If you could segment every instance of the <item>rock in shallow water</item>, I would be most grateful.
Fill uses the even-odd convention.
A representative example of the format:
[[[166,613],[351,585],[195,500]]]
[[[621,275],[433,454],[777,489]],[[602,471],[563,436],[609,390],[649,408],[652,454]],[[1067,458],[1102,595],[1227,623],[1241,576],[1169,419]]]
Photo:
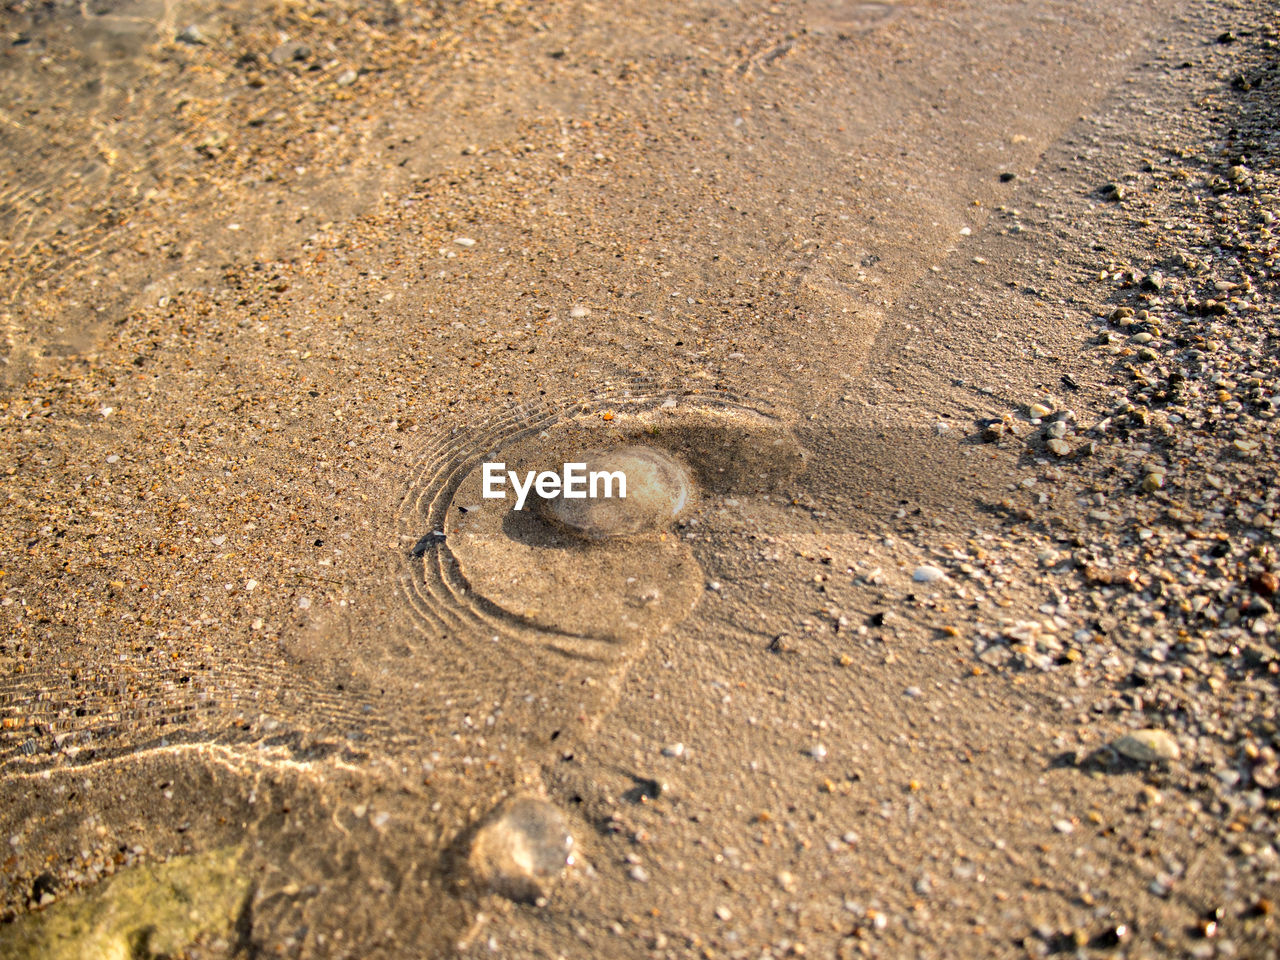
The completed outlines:
[[[252,874],[242,867],[242,849],[226,846],[197,854],[173,857],[165,863],[140,865],[118,872],[110,881],[70,894],[44,910],[22,916],[0,934],[0,957],[51,960],[76,960],[189,955],[185,949],[200,937],[228,937],[250,894]]]
[[[616,482],[611,496],[589,496],[579,499],[567,499],[562,495],[541,502],[540,508],[544,515],[579,536],[593,541],[655,532],[664,528],[684,509],[691,497],[692,482],[685,468],[671,456],[655,449],[636,445],[589,453],[582,457],[588,476],[596,472],[623,473],[626,479],[626,497],[619,497]],[[596,491],[602,493],[606,487],[602,482]]]
[[[551,803],[534,797],[526,796],[514,798],[501,805],[477,831],[472,843],[468,863],[472,877],[483,887],[515,901],[534,902],[541,899],[572,863],[573,839],[563,814]]]

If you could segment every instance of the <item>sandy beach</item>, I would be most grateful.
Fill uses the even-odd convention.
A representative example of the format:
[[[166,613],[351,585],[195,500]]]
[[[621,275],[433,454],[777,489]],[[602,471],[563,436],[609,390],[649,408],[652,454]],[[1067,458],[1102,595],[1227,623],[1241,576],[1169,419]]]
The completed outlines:
[[[260,958],[1267,957],[1280,952],[1280,649],[1277,458],[1280,29],[1266,0],[783,2],[283,2],[244,4],[16,0],[0,11],[0,322],[0,875],[0,957]],[[630,507],[488,498],[485,462],[522,477],[577,461],[632,470]]]

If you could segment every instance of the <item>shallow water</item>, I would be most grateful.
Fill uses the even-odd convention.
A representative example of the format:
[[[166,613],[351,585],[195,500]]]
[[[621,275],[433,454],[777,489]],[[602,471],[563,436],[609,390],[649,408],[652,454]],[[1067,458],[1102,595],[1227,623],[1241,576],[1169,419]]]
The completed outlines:
[[[31,580],[64,577],[65,609],[43,625],[0,690],[0,759],[12,799],[7,822],[66,805],[164,853],[249,832],[256,842],[253,942],[288,955],[408,956],[406,943],[483,943],[493,905],[459,889],[473,830],[511,793],[548,794],[582,839],[585,867],[565,879],[572,892],[607,868],[615,815],[667,796],[632,734],[669,699],[689,708],[653,734],[664,743],[717,729],[721,746],[689,755],[697,796],[724,793],[760,755],[790,784],[780,748],[706,721],[679,723],[735,694],[729,678],[748,675],[755,691],[778,683],[749,651],[774,643],[777,669],[798,699],[842,696],[825,666],[846,650],[803,635],[824,571],[778,575],[779,557],[836,545],[849,566],[869,555],[871,505],[931,496],[960,523],[978,510],[964,490],[970,460],[839,400],[866,385],[868,357],[902,315],[898,296],[987,222],[1001,171],[1028,169],[1120,68],[1151,4],[629,3],[541,8],[341,4],[322,9],[121,5],[86,19],[70,6],[13,21],[28,40],[5,53],[10,139],[3,152],[8,377],[76,375],[102,351],[122,372],[74,416],[22,437],[23,485],[35,504],[42,479],[89,485],[116,448],[186,497],[166,513],[135,474],[114,481],[139,499],[92,501],[118,532],[102,566],[79,574],[52,565]],[[687,511],[649,540],[589,544],[481,503],[476,467],[487,458],[531,463],[609,444],[651,444],[688,466],[696,493]],[[14,876],[63,847],[68,813],[23,830]],[[251,534],[203,548],[254,495]],[[282,36],[305,38],[315,52],[306,61],[270,64]],[[576,921],[603,929],[612,919],[593,886]],[[787,652],[800,643],[821,651],[823,668],[791,668]],[[156,813],[147,798],[168,780],[179,802]],[[203,24],[203,43],[174,42],[187,23]],[[559,947],[572,941],[555,919],[541,934]],[[875,692],[857,692],[868,715],[888,709]],[[686,679],[722,683],[698,701]],[[656,898],[630,887],[629,911]],[[672,845],[692,861],[693,836]]]

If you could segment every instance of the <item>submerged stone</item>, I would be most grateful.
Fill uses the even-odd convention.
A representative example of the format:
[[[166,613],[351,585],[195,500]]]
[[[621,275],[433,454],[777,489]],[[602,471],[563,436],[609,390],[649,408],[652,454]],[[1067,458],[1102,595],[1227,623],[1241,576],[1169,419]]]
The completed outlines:
[[[600,495],[574,499],[559,496],[541,501],[543,515],[581,537],[595,541],[660,531],[683,510],[691,496],[692,484],[686,469],[670,455],[652,448],[637,445],[590,453],[582,457],[588,473],[625,474],[626,495],[622,498],[615,483],[611,496]],[[602,481],[594,492],[604,494],[605,485]]]
[[[202,935],[229,936],[250,894],[251,875],[241,867],[241,849],[221,848],[200,854],[174,857],[163,864],[138,866],[115,875],[111,880],[50,905],[45,911],[22,916],[0,938],[0,957],[41,958],[45,960],[129,960],[141,957],[186,956],[185,948]]]
[[[483,887],[515,901],[534,902],[541,899],[572,863],[573,838],[563,815],[553,804],[535,797],[523,796],[506,802],[478,829],[472,843],[468,863],[473,879]]]

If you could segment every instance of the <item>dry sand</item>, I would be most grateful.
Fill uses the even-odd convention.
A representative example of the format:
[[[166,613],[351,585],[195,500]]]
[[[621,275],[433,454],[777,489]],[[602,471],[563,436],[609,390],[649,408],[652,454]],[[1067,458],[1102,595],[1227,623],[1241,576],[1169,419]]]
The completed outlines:
[[[140,2],[9,4],[0,111],[4,290],[0,796],[4,910],[0,956],[83,956],[90,933],[134,956],[223,957],[698,957],[1269,956],[1280,947],[1270,899],[1279,884],[1275,525],[1276,29],[1268,2],[1168,2],[447,3],[180,5]],[[677,522],[637,538],[591,543],[477,497],[481,460],[554,466],[567,454],[642,442],[686,466],[695,495]],[[212,906],[185,927],[164,911],[201,886]],[[508,856],[511,824],[533,833],[535,857]]]

